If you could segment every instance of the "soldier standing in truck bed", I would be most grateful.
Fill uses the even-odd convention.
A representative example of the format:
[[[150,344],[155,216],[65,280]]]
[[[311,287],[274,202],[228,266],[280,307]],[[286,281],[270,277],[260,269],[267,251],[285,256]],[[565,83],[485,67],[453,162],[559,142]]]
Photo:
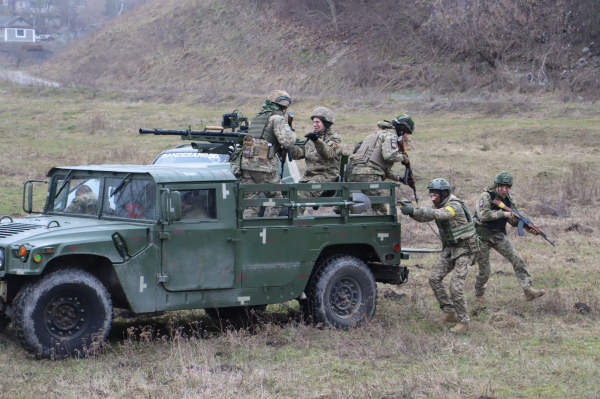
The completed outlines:
[[[291,103],[291,99],[288,93],[280,90],[276,90],[270,93],[258,114],[250,122],[248,134],[244,140],[241,164],[241,175],[240,184],[263,184],[282,183],[277,173],[279,158],[275,155],[281,148],[288,149],[295,145],[296,135],[292,130],[284,116],[288,107]],[[244,218],[251,217],[258,217],[259,207],[249,207],[244,210]],[[280,207],[268,207],[265,212],[264,217],[278,216]],[[281,192],[277,191],[265,192],[266,198],[282,198]],[[254,199],[259,197],[259,192],[244,192],[244,199]]]
[[[474,263],[479,244],[470,213],[463,200],[451,194],[450,184],[444,179],[438,179],[431,180],[428,187],[433,206],[429,208],[421,207],[414,208],[412,205],[402,204],[401,212],[405,215],[410,215],[416,222],[428,222],[434,219],[439,229],[440,237],[442,241],[443,251],[433,267],[429,279],[429,283],[435,295],[444,314],[439,320],[443,322],[459,322],[450,331],[456,333],[468,332],[470,319],[467,310],[467,303],[464,291],[464,287],[468,270]],[[451,272],[450,293],[443,283],[443,279]]]
[[[408,157],[400,152],[398,141],[403,139],[415,131],[415,124],[413,120],[409,115],[403,114],[392,120],[392,122],[384,121],[379,121],[378,126],[381,130],[367,136],[356,152],[352,161],[352,181],[357,182],[380,182],[388,178],[399,182],[403,177],[391,171],[394,163],[399,162],[406,165],[409,161]],[[387,214],[386,204],[374,204],[372,207],[376,214],[381,215]],[[373,189],[369,190],[362,190],[365,195],[369,196],[388,195],[384,190]]]
[[[476,300],[484,302],[487,283],[491,272],[490,263],[490,249],[493,248],[512,264],[516,276],[527,300],[533,300],[545,294],[545,290],[537,290],[532,288],[532,279],[522,258],[516,250],[506,234],[506,224],[510,223],[514,227],[518,225],[518,220],[511,218],[511,214],[501,209],[492,203],[496,197],[507,207],[518,210],[516,202],[509,191],[513,184],[513,178],[508,172],[504,171],[495,176],[494,184],[484,189],[481,195],[477,206],[475,227],[482,243],[482,247],[477,260],[479,267],[475,287]],[[537,235],[536,231],[525,224],[525,229],[532,234]]]
[[[324,107],[317,107],[311,114],[311,119],[313,123],[314,132],[308,133],[305,137],[309,139],[304,146],[295,146],[291,148],[293,159],[305,159],[306,167],[304,175],[302,179],[299,183],[317,183],[334,182],[338,180],[342,150],[342,138],[331,129],[335,121],[334,113],[328,108]],[[299,196],[303,198],[312,197],[319,197],[324,191],[303,191],[299,192]],[[299,208],[299,215],[304,214],[305,208]]]

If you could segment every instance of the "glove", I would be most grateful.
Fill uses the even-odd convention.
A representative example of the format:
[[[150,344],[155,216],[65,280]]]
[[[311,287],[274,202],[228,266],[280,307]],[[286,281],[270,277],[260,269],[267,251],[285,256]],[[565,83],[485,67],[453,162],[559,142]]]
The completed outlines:
[[[401,208],[401,213],[404,215],[413,215],[414,211],[414,207],[411,205],[406,205]]]
[[[315,132],[311,132],[304,136],[307,138],[313,141],[314,142],[318,140],[320,138],[319,133]]]

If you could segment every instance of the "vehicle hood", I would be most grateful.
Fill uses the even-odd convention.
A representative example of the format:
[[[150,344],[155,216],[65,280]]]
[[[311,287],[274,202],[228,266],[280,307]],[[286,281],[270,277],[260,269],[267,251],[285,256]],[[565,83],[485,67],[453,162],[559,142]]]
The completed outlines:
[[[100,231],[105,230],[112,233],[117,230],[147,228],[151,226],[146,223],[137,223],[130,220],[124,221],[102,220],[91,218],[82,218],[66,216],[44,215],[36,215],[21,219],[15,219],[9,223],[4,222],[0,224],[0,245],[7,246],[16,243],[23,243],[32,240],[36,240],[40,238],[51,240],[56,240],[58,237],[66,235],[73,236],[90,234],[90,232],[98,233]]]

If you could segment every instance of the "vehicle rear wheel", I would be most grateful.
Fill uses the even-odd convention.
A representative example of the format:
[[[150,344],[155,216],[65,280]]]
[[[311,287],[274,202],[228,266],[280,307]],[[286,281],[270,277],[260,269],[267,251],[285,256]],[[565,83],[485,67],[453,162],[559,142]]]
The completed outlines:
[[[339,255],[325,259],[319,264],[309,283],[306,302],[300,304],[306,314],[314,323],[321,324],[334,328],[340,328],[345,329],[362,325],[368,323],[372,318],[376,309],[377,288],[373,274],[363,261],[355,257],[347,255]]]
[[[61,269],[49,273],[38,280],[21,288],[13,302],[14,314],[13,323],[18,340],[26,350],[41,357],[58,359],[70,356],[77,357],[86,356],[95,352],[106,338],[110,330],[112,319],[112,305],[110,296],[103,284],[95,277],[86,271],[75,269]]]

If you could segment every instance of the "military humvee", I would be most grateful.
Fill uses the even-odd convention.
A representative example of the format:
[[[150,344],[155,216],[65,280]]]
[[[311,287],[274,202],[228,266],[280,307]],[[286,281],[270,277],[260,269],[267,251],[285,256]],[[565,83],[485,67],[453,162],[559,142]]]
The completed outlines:
[[[389,215],[377,216],[362,214],[350,191],[374,187],[374,183],[349,183],[254,185],[240,185],[225,164],[215,163],[189,168],[155,165],[120,165],[56,167],[49,170],[48,190],[43,212],[32,215],[33,187],[46,182],[27,181],[24,186],[23,210],[31,215],[19,220],[0,216],[0,321],[4,328],[11,320],[19,341],[29,352],[45,357],[79,356],[103,341],[111,328],[113,306],[139,313],[187,309],[244,309],[297,299],[306,315],[316,323],[337,328],[346,328],[368,322],[376,311],[377,283],[400,284],[406,281],[409,270],[401,265],[400,228],[394,205]],[[290,209],[286,217],[243,218],[243,209],[249,206],[282,206]],[[301,206],[340,207],[340,214],[298,217],[297,207]],[[284,199],[243,199],[244,191],[287,191]],[[371,197],[372,202],[394,204],[396,183],[387,182],[376,185],[391,192],[388,196]],[[315,190],[336,190],[333,197],[299,199],[298,191]]]

